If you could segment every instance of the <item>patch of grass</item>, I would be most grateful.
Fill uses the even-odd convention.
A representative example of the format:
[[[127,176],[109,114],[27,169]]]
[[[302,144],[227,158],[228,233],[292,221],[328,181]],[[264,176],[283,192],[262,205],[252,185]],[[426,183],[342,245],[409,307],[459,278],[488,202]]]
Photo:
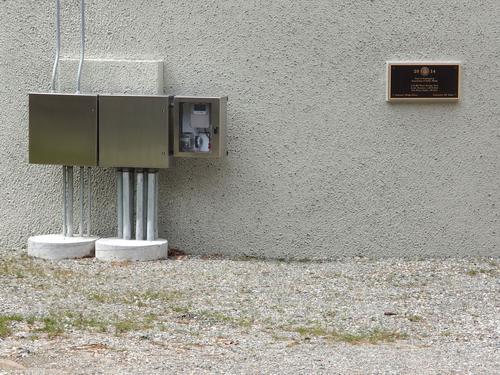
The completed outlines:
[[[393,342],[397,340],[407,338],[407,335],[399,332],[380,329],[375,329],[364,332],[357,332],[353,333],[347,332],[341,332],[323,327],[319,326],[306,326],[302,327],[284,328],[287,330],[298,333],[302,336],[307,337],[317,337],[336,342],[345,342],[353,345],[358,344],[376,344]]]
[[[111,296],[99,293],[92,293],[88,295],[88,299],[99,303],[106,303],[113,302],[112,299],[108,298]]]
[[[185,306],[171,306],[170,309],[174,312],[180,314],[186,314],[190,312],[190,308]]]
[[[10,327],[10,323],[15,321],[18,322],[23,320],[22,316],[15,314],[13,315],[0,315],[0,337],[5,337],[10,336],[12,332]]]
[[[27,277],[29,275],[44,278],[54,278],[58,280],[65,280],[74,275],[73,271],[57,268],[52,266],[39,264],[31,258],[26,256],[22,256],[18,257],[3,259],[0,265],[0,277],[14,277],[19,279]]]
[[[122,320],[120,321],[114,322],[113,326],[114,326],[116,335],[117,334],[126,333],[132,331],[140,331],[150,329],[153,327],[152,322],[148,321],[141,321],[137,320],[127,319],[126,320]]]
[[[414,322],[420,322],[424,320],[424,318],[423,317],[419,315],[414,314],[412,315],[406,315],[406,317],[409,321]]]
[[[65,311],[60,312],[53,312],[46,316],[40,317],[34,316],[8,315],[0,316],[0,337],[6,337],[12,334],[10,323],[16,321],[28,324],[33,337],[39,337],[39,334],[46,334],[49,338],[53,338],[62,335],[69,329],[94,332],[109,332],[111,326],[116,334],[132,331],[139,331],[151,329],[159,319],[158,314],[150,313],[139,319],[133,319],[129,318],[122,320],[108,320],[93,316],[87,316],[79,312]]]
[[[147,291],[141,292],[134,291],[122,294],[108,293],[107,294],[101,293],[94,293],[87,295],[88,299],[99,303],[120,304],[136,305],[140,307],[144,307],[149,305],[151,301],[170,302],[180,297],[181,293],[176,291],[170,292],[145,290]]]
[[[195,313],[196,317],[222,323],[230,324],[244,328],[250,328],[254,323],[254,319],[247,317],[235,317],[227,315],[221,312],[215,311],[202,310],[202,311]]]
[[[82,314],[75,314],[70,312],[66,313],[66,317],[70,319],[69,324],[74,328],[79,330],[83,330],[103,332],[107,332],[107,328],[110,323],[105,320],[93,317],[87,317]]]
[[[497,276],[500,272],[497,270],[499,269],[471,269],[467,271],[466,274],[472,277],[480,275],[495,276]]]
[[[41,318],[42,327],[35,329],[35,332],[46,333],[49,338],[53,338],[62,335],[64,332],[64,326],[62,321],[60,317],[54,316],[49,316]]]

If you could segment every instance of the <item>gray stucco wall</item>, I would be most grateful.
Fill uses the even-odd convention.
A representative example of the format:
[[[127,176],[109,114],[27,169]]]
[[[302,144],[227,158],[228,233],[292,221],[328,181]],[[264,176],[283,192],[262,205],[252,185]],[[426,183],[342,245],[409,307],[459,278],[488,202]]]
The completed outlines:
[[[164,93],[180,95],[228,95],[228,157],[219,161],[178,160],[176,168],[161,172],[160,234],[174,246],[190,252],[294,258],[331,258],[341,256],[437,256],[500,255],[500,103],[500,2],[496,0],[474,1],[453,0],[289,1],[229,1],[87,0],[87,57],[164,60]],[[27,92],[48,90],[53,55],[53,1],[5,0],[0,2],[0,198],[1,204],[0,245],[8,248],[24,246],[29,235],[60,231],[60,167],[27,165]],[[420,60],[457,60],[463,63],[463,100],[457,104],[390,104],[385,101],[385,60]],[[94,184],[94,226],[102,236],[113,236],[115,222],[114,171],[98,170]],[[78,1],[63,1],[63,56],[78,56]]]

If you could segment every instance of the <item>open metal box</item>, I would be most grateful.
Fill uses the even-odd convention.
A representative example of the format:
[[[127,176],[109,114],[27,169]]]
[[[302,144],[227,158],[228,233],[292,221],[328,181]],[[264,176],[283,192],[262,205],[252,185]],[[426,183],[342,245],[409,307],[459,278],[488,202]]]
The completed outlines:
[[[98,152],[97,95],[63,94],[39,93],[31,93],[29,97],[29,163],[41,164],[93,166],[98,165]]]
[[[225,151],[225,138],[227,97],[205,97],[175,96],[173,116],[174,156],[179,157],[212,158],[221,158]]]

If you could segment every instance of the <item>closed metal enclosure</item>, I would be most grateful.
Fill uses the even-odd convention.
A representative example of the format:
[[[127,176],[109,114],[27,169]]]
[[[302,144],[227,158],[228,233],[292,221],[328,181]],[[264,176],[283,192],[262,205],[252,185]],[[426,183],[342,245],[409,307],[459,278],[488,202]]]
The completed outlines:
[[[154,168],[168,168],[171,163],[169,154],[171,138],[169,134],[169,96],[99,96],[99,165],[105,167]]]
[[[29,162],[39,164],[96,166],[98,162],[98,144],[97,105],[97,95],[91,95],[32,93],[29,97]]]

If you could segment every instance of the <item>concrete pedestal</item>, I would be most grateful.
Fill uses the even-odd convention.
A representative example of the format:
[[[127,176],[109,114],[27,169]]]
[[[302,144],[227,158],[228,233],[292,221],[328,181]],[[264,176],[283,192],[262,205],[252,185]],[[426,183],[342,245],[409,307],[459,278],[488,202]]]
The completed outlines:
[[[168,241],[163,239],[153,240],[155,241],[135,240],[126,240],[118,238],[109,238],[105,239],[99,239],[95,245],[96,252],[95,254],[97,259],[108,261],[150,261],[163,259],[167,259],[168,255]]]
[[[54,235],[43,235],[30,237],[28,240],[28,255],[34,257],[52,260],[69,259],[88,257],[94,256],[96,238],[90,237],[66,237],[60,234]]]

